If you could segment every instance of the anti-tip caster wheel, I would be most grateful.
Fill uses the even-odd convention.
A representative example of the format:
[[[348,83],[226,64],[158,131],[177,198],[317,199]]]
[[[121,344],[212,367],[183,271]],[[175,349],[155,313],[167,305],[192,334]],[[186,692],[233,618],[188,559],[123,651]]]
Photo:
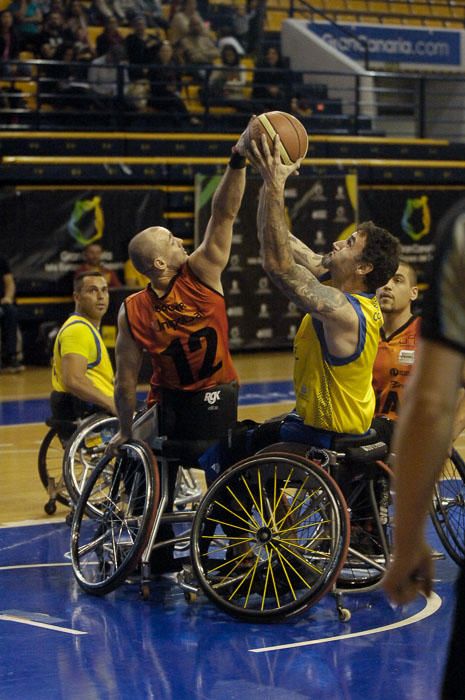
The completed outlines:
[[[46,514],[51,515],[53,515],[56,511],[56,504],[54,500],[49,500],[44,506],[44,510]]]
[[[191,604],[196,602],[197,598],[197,593],[196,593],[192,591],[184,591],[184,597],[187,603]]]
[[[339,608],[338,611],[338,616],[340,621],[343,622],[348,622],[351,618],[351,613],[349,609],[345,608]]]

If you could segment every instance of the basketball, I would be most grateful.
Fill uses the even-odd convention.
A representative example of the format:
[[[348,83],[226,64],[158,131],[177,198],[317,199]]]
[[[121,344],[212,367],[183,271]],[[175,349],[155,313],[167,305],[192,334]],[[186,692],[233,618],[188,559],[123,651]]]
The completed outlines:
[[[273,142],[276,134],[278,133],[281,141],[280,148],[280,153],[283,164],[290,165],[306,155],[308,148],[308,135],[305,128],[301,122],[291,114],[281,111],[271,111],[262,114],[254,118],[247,127],[246,140],[247,149],[250,150],[250,141],[255,140],[260,148],[262,132],[266,134],[269,147],[272,152],[273,149]]]

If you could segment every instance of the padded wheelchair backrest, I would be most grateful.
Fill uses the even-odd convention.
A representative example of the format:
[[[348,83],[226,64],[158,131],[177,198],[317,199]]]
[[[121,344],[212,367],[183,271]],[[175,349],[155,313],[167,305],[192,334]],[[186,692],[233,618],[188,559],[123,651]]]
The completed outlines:
[[[175,391],[166,389],[161,389],[160,414],[160,427],[161,433],[179,440],[215,440],[226,435],[229,428],[233,426],[237,420],[238,388],[237,383],[225,384],[194,392]]]

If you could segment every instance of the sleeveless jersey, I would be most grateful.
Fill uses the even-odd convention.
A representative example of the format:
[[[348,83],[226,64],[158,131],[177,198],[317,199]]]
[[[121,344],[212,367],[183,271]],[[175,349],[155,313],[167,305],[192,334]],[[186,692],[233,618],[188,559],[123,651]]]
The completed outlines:
[[[330,354],[326,345],[322,322],[308,314],[304,318],[294,340],[295,363],[294,368],[294,385],[296,396],[296,410],[306,425],[322,430],[353,434],[363,434],[369,429],[375,408],[375,397],[372,385],[372,369],[377,350],[383,318],[376,296],[364,294],[345,294],[348,300],[354,308],[359,318],[359,338],[356,350],[351,356],[344,358],[335,357]]]
[[[375,416],[383,415],[395,421],[398,417],[398,413],[405,385],[411,373],[415,359],[416,345],[420,335],[420,317],[411,317],[405,324],[390,336],[387,339],[382,328],[381,337],[373,370],[373,386],[376,397],[376,405]]]
[[[58,333],[54,343],[52,375],[52,385],[54,390],[60,392],[68,392],[63,382],[61,367],[62,357],[70,353],[84,356],[87,361],[86,375],[95,387],[99,389],[105,396],[113,396],[114,390],[114,373],[109,355],[99,331],[91,322],[78,314],[72,314],[65,322]]]
[[[158,297],[150,286],[127,297],[124,302],[129,329],[136,343],[148,352],[152,361],[151,393],[149,400],[158,399],[158,387],[188,391],[195,391],[221,384],[230,383],[238,379],[228,347],[228,324],[224,297],[200,281],[185,263],[172,281],[163,297]]]

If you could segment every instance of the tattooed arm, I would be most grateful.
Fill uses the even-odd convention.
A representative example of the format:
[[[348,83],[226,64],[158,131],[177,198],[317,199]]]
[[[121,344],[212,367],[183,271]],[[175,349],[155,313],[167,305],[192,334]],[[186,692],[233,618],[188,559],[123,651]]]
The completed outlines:
[[[294,259],[298,263],[320,278],[327,273],[327,268],[323,266],[322,262],[323,256],[314,252],[299,239],[290,232],[288,232],[288,235]]]
[[[269,185],[265,183],[260,192],[257,221],[258,232],[264,269],[276,285],[302,310],[321,318],[328,314],[337,315],[340,309],[346,307],[352,308],[346,297],[340,290],[326,286],[319,282],[315,274],[311,272],[309,268],[296,261],[285,223],[284,210],[284,190],[279,186]]]
[[[263,264],[264,268],[277,287],[303,311],[311,314],[323,322],[326,339],[331,353],[339,356],[343,356],[352,352],[358,339],[358,318],[353,306],[341,290],[323,285],[309,268],[296,260],[286,225],[284,205],[284,190],[287,177],[299,168],[299,161],[293,166],[282,165],[279,154],[279,137],[276,137],[273,155],[270,152],[264,139],[260,151],[254,142],[252,148],[253,163],[263,177],[264,183],[260,193],[257,216],[257,226]]]

